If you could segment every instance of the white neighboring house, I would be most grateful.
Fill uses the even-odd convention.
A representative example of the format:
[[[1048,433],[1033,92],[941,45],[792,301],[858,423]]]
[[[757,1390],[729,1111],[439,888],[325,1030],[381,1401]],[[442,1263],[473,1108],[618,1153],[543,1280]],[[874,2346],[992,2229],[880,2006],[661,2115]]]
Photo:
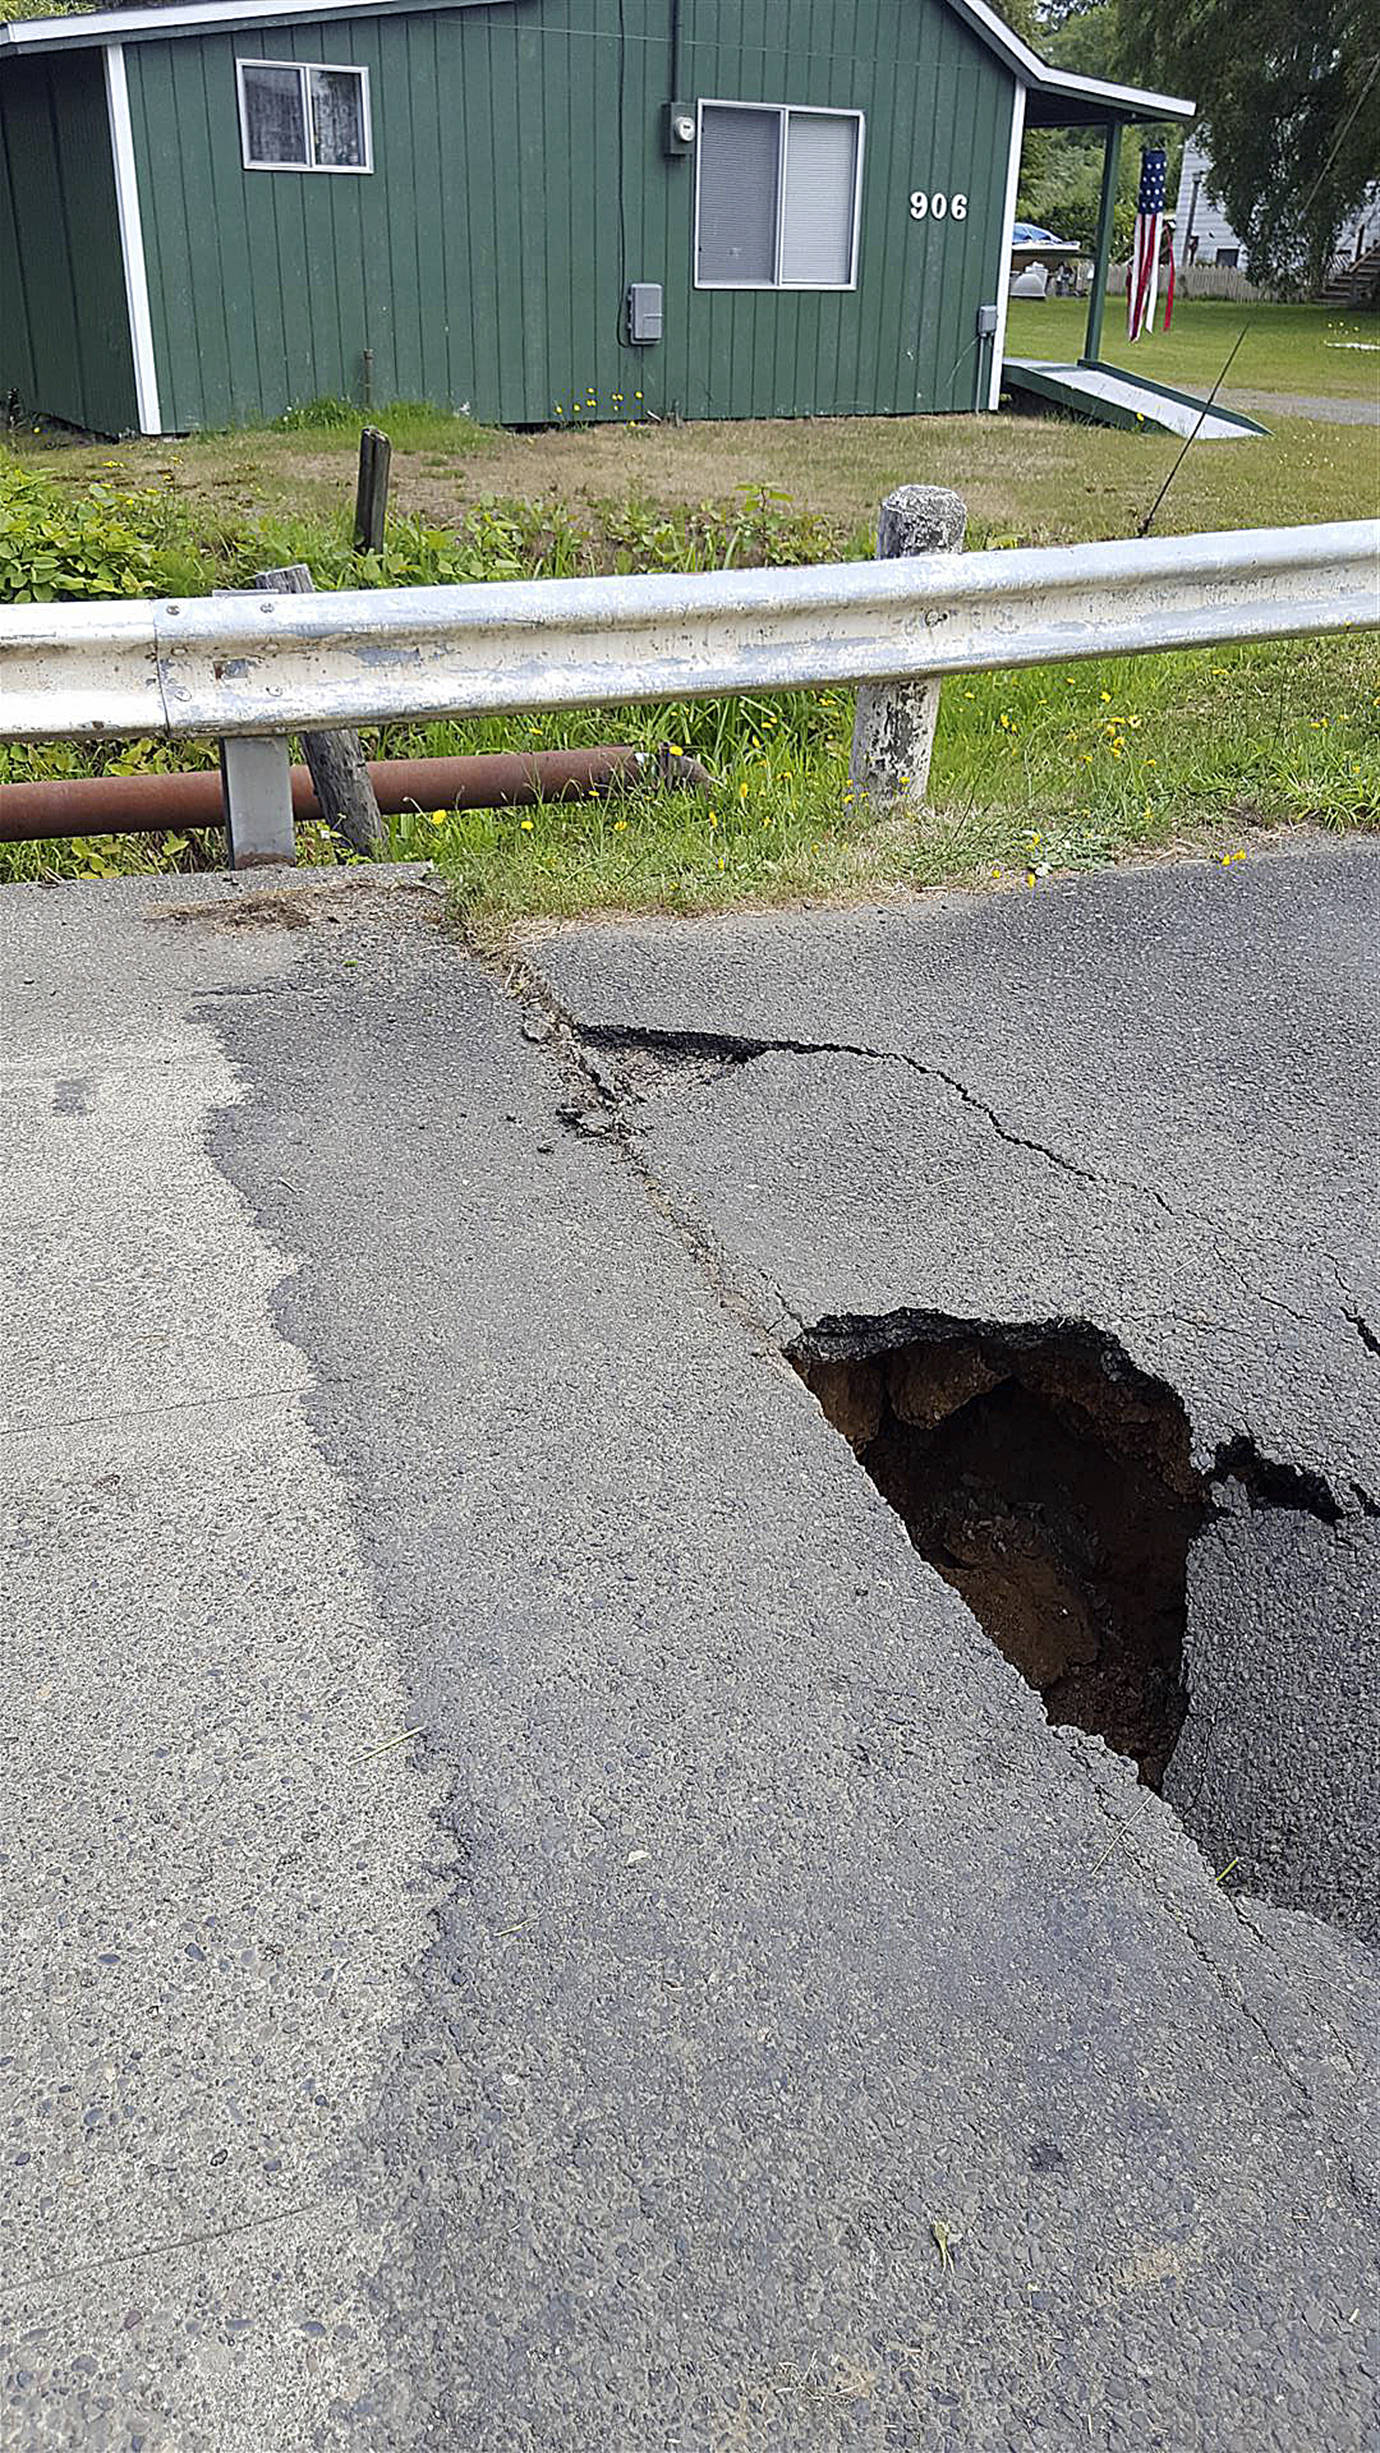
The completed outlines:
[[[1190,136],[1184,146],[1175,216],[1175,251],[1178,262],[1245,270],[1245,245],[1228,221],[1224,208],[1212,193],[1212,162],[1200,139]],[[1368,192],[1364,203],[1344,226],[1337,243],[1337,268],[1358,262],[1380,243],[1380,185],[1378,181]]]

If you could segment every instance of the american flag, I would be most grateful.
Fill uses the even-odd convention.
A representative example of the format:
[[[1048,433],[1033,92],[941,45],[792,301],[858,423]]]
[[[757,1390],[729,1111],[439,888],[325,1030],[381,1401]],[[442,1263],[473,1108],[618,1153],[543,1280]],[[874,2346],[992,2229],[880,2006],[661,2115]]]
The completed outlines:
[[[1133,342],[1152,330],[1158,294],[1159,262],[1166,192],[1167,156],[1163,146],[1143,147],[1132,253],[1127,289],[1129,338]],[[1166,331],[1172,314],[1174,266],[1171,248],[1165,318]]]

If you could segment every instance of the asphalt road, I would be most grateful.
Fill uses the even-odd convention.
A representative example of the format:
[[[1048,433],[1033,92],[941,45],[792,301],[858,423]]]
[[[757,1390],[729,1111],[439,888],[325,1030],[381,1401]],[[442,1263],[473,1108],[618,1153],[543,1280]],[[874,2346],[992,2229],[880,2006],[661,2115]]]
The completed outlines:
[[[1202,1471],[1241,1446],[1285,1475],[1283,1522],[1271,1522],[1262,1487],[1217,1493],[1227,1513],[1193,1552],[1187,1658],[1193,1707],[1167,1786],[1218,1866],[1236,1857],[1256,1887],[1380,1938],[1375,1659],[1380,1629],[1380,1032],[1377,1015],[1380,850],[1365,842],[1232,863],[1125,869],[1023,895],[955,896],[885,910],[753,919],[711,929],[581,930],[541,951],[542,977],[613,1078],[631,1061],[633,1144],[689,1229],[722,1251],[784,1337],[834,1317],[877,1320],[904,1308],[993,1323],[1087,1322],[1183,1399]]]
[[[1221,1085],[1221,1027],[1160,1025],[1115,880],[1064,899],[557,940],[525,999],[465,961],[417,881],[209,881],[0,894],[5,1005],[8,1540],[0,2284],[5,2446],[653,2453],[762,2448],[1361,2450],[1375,2420],[1373,2153],[1359,2110],[1373,2058],[1372,1961],[1350,1932],[1219,1883],[1177,1817],[1096,1741],[1047,1726],[1034,1698],[911,1544],[778,1351],[792,1320],[933,1301],[1011,1321],[1052,1299],[1052,1267],[1181,1389],[1206,1453],[1230,1425],[1340,1492],[1373,1468],[1350,1414],[1376,1365],[1311,1244],[1362,1217],[1362,951],[1351,914],[1368,867],[1360,854],[1299,864],[1290,924],[1247,919],[1283,867],[1152,880],[1141,931],[1255,1030],[1252,1084],[1291,1048],[1267,1125]],[[593,1027],[909,1044],[966,1088],[878,1058],[576,1048],[545,1015],[553,997]],[[1284,1327],[1207,1283],[1209,1235],[1284,1286]],[[1082,1074],[1070,1034],[1106,1041],[1114,955],[1146,1042]],[[1214,1212],[1200,1245],[1143,1194],[1093,1180],[1124,1177]],[[1311,928],[1318,981],[1290,1022],[1283,948]],[[1318,1179],[1291,1210],[1278,1165],[1313,1132]],[[640,1063],[645,1100],[630,1113],[607,1084]],[[1027,1100],[1002,1131],[971,1101]],[[1201,1196],[1234,1141],[1231,1192]]]
[[[1232,389],[1220,395],[1225,406],[1237,408],[1268,423],[1272,417],[1296,417],[1325,422],[1375,427],[1380,426],[1380,401],[1373,397],[1350,398],[1332,395],[1266,392]]]

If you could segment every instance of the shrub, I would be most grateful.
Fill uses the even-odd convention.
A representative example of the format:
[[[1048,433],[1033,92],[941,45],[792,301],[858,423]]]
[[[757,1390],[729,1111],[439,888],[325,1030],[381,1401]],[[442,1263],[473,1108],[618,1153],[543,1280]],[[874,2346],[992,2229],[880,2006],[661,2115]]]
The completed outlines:
[[[0,601],[25,602],[178,594],[210,583],[199,575],[199,557],[176,508],[152,492],[129,493],[96,483],[80,495],[61,488],[0,454]]]

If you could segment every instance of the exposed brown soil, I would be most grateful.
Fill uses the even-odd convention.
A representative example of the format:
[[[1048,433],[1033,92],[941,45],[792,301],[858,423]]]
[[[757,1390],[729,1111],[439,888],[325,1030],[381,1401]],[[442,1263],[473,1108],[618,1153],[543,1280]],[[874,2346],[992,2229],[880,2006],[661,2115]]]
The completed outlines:
[[[1032,1332],[942,1325],[862,1355],[792,1355],[795,1366],[903,1522],[916,1546],[962,1596],[987,1632],[1042,1697],[1050,1720],[1097,1732],[1156,1785],[1171,1755],[1187,1709],[1182,1668],[1188,1548],[1209,1510],[1206,1486],[1192,1465],[1188,1421],[1175,1392],[1136,1373],[1113,1346],[1070,1324]]]

